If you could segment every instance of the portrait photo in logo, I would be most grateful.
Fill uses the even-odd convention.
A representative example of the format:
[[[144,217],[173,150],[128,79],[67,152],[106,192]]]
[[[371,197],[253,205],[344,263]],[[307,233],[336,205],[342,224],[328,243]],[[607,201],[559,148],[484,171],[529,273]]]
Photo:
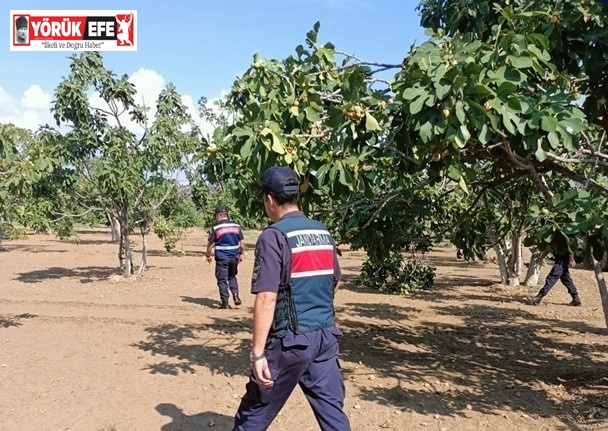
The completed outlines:
[[[19,45],[30,45],[29,36],[29,16],[22,15],[20,16],[15,16],[14,21],[15,28],[14,37],[14,44]]]

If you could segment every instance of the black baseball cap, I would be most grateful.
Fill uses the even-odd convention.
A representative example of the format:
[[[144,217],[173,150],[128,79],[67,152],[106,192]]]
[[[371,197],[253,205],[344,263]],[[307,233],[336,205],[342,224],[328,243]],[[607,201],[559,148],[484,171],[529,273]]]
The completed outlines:
[[[228,213],[228,210],[226,206],[222,205],[217,205],[214,212],[215,214],[216,215],[226,213]]]
[[[265,171],[262,180],[262,192],[270,192],[276,194],[284,193],[287,194],[295,194],[299,192],[299,181],[298,177],[292,169],[288,167],[271,167]]]

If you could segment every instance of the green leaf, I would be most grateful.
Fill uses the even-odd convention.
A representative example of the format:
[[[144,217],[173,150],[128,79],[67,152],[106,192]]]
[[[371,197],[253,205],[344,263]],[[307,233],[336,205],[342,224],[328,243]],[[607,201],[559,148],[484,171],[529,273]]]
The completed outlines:
[[[518,86],[513,83],[508,81],[503,81],[500,85],[496,91],[497,94],[502,97],[509,95],[513,93],[517,90]]]
[[[464,178],[465,177],[461,177],[458,183],[460,188],[466,193],[468,194],[469,192],[468,187]]]
[[[255,142],[253,137],[249,137],[246,141],[240,150],[240,153],[243,158],[243,159],[247,159],[251,156],[252,150],[254,143]]]
[[[465,145],[465,144],[458,136],[454,136],[454,142],[455,144],[457,149],[462,149]]]
[[[412,100],[421,95],[426,93],[426,91],[420,88],[409,87],[411,88],[406,88],[402,93],[402,98],[406,100]]]
[[[466,117],[462,101],[461,102],[460,100],[456,102],[455,109],[456,115],[460,123],[464,125],[466,122]]]
[[[555,132],[550,132],[549,134],[548,132],[547,138],[550,144],[553,149],[557,149],[559,147],[560,143],[558,136]]]
[[[409,108],[412,115],[419,113],[422,109],[426,100],[428,97],[428,93],[425,92],[424,94],[416,99],[410,103]]]
[[[467,77],[463,76],[457,76],[453,79],[452,88],[455,90],[457,90],[464,86],[468,83],[468,81]]]
[[[502,114],[503,124],[506,129],[512,134],[516,134],[516,132],[515,125],[519,123],[519,118],[515,115],[509,112],[505,111]]]
[[[439,64],[432,78],[437,84],[444,77],[447,70],[447,67],[442,63],[440,64]]]
[[[543,116],[541,120],[541,129],[547,132],[555,132],[558,124],[558,122],[556,118],[552,116]]]
[[[492,94],[492,92],[486,85],[480,84],[476,84],[473,90],[475,94],[483,97]]]
[[[249,128],[236,127],[232,130],[232,134],[237,137],[250,137],[253,133],[253,131]]]
[[[528,45],[528,50],[538,58],[545,61],[549,61],[550,60],[550,56],[544,49],[542,50],[537,47],[534,45]]]
[[[488,143],[491,139],[491,133],[487,125],[485,123],[481,128],[480,132],[479,133],[479,141],[484,145]]]
[[[365,124],[366,130],[371,131],[381,130],[378,121],[368,112],[366,112],[366,119]]]
[[[280,139],[276,134],[272,133],[272,145],[271,150],[274,152],[282,155],[285,154],[285,149]]]
[[[543,149],[541,143],[539,142],[536,149],[535,154],[536,159],[540,162],[543,162],[547,157],[546,153]]]
[[[533,66],[533,62],[531,58],[526,56],[517,56],[510,55],[508,58],[514,68],[520,69],[529,68]]]
[[[299,107],[294,105],[292,105],[289,109],[290,112],[292,116],[297,117],[299,114]]]
[[[305,108],[306,118],[311,122],[316,122],[318,119],[320,114],[319,113],[313,106],[308,106]]]
[[[435,86],[437,99],[441,100],[450,92],[451,88],[451,84],[442,84],[436,83]]]
[[[425,143],[429,142],[431,140],[432,136],[433,125],[429,122],[427,120],[420,128],[419,132],[422,142]]]
[[[459,130],[462,135],[463,139],[464,137],[464,142],[466,142],[470,139],[471,135],[466,126],[465,124],[461,125]]]
[[[461,168],[457,165],[451,164],[447,169],[447,176],[451,179],[455,181],[459,181],[461,179],[462,175],[460,169]]]
[[[583,120],[579,118],[571,118],[569,119],[561,120],[560,123],[563,127],[567,128],[571,134],[576,134],[585,129],[586,126],[584,120]]]
[[[337,163],[337,167],[339,175],[339,182],[344,185],[349,187],[349,183],[347,182],[346,175],[346,171],[344,166],[342,162],[340,161],[341,162]]]
[[[548,49],[549,45],[548,39],[544,34],[538,33],[531,33],[526,36],[529,41],[537,45],[539,45],[544,49]]]

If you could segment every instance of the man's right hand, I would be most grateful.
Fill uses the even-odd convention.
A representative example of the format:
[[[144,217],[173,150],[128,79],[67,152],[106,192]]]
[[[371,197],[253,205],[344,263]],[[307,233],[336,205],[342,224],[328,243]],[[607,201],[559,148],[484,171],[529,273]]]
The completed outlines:
[[[212,257],[210,256],[206,256],[206,260],[208,264],[209,262],[209,265],[212,261]]]
[[[268,365],[267,359],[265,358],[259,360],[252,363],[252,370],[255,378],[259,386],[266,388],[271,388],[274,384]]]

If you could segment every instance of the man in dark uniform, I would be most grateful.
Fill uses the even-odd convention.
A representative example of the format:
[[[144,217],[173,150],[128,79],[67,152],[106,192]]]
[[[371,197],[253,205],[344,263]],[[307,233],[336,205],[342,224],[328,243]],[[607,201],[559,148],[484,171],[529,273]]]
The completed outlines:
[[[569,266],[574,267],[576,264],[573,255],[568,252],[564,253],[554,253],[554,263],[550,272],[547,277],[543,286],[536,296],[529,297],[528,300],[532,305],[540,305],[543,298],[547,295],[550,290],[560,279],[564,285],[565,285],[573,300],[567,305],[576,306],[581,306],[582,304],[578,293],[569,272]]]
[[[220,308],[225,309],[229,308],[229,295],[231,291],[234,302],[237,306],[242,304],[239,294],[239,290],[238,281],[236,277],[238,273],[238,266],[241,261],[244,250],[244,237],[241,228],[241,226],[228,218],[228,211],[226,207],[222,205],[218,205],[215,209],[216,224],[210,229],[206,253],[206,259],[208,263],[212,262],[211,251],[215,247],[215,260],[216,264],[215,271],[221,303]]]
[[[28,44],[28,18],[25,16],[20,16],[15,19],[15,26],[16,30],[15,41],[16,44]]]
[[[252,373],[235,417],[234,431],[262,431],[267,429],[286,402],[296,385],[300,386],[311,405],[320,428],[325,431],[351,431],[350,423],[343,409],[345,390],[338,359],[339,353],[338,337],[343,333],[335,326],[333,302],[341,277],[334,240],[322,223],[308,218],[298,208],[299,182],[295,173],[288,167],[273,167],[265,172],[262,181],[262,189],[265,211],[273,223],[261,233],[257,242],[251,292],[255,295],[253,315],[252,348],[250,355]]]

